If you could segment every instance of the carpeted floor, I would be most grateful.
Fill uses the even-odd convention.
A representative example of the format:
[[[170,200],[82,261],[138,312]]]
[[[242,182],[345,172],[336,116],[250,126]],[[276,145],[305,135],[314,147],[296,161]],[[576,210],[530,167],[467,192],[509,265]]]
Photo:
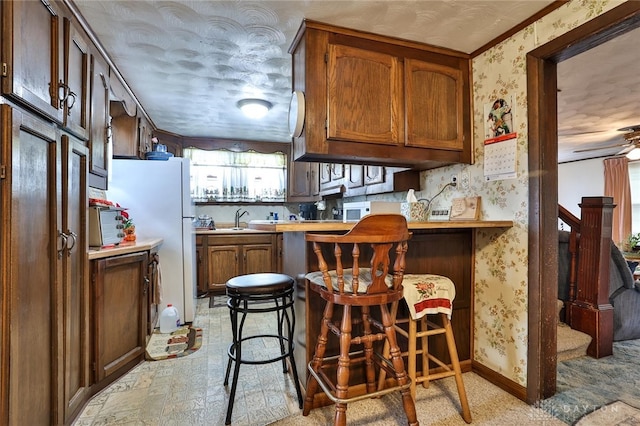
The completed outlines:
[[[542,402],[541,407],[546,411],[561,419],[568,424],[572,424],[585,415],[618,400],[640,409],[640,340],[629,340],[631,341],[614,342],[613,356],[598,359],[583,357],[558,363],[557,390],[556,395]]]
[[[640,409],[629,405],[621,401],[616,401],[616,402],[603,406],[594,411],[588,413],[583,417],[577,421],[576,426],[597,426],[601,425],[616,426],[623,426],[640,425]]]
[[[463,375],[472,415],[472,425],[564,426],[566,424],[544,411],[529,405],[496,387],[474,373],[470,372]],[[416,409],[419,423],[423,426],[432,425],[443,426],[466,425],[460,414],[460,407],[454,377],[434,381],[427,390],[418,385],[416,399]],[[347,423],[351,426],[363,425],[386,426],[407,424],[399,394],[393,393],[378,399],[368,399],[349,404],[347,411]],[[299,409],[283,420],[274,422],[271,426],[293,426],[304,425],[322,426],[333,424],[334,407],[330,406],[312,410],[309,416],[303,417]]]

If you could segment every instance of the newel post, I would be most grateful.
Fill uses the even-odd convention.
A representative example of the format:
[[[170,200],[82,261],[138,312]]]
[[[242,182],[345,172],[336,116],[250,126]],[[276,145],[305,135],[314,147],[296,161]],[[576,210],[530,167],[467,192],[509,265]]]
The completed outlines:
[[[581,225],[580,246],[578,262],[576,297],[569,307],[572,321],[572,327],[590,335],[593,339],[587,351],[588,355],[597,358],[612,355],[613,337],[613,308],[609,301],[609,279],[612,237],[612,215],[615,205],[612,197],[582,197],[581,210]]]

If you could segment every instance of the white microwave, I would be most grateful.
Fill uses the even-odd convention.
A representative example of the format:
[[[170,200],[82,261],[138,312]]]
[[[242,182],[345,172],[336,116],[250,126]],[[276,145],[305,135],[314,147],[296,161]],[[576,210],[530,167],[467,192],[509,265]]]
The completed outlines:
[[[375,214],[390,213],[401,214],[401,203],[397,202],[373,201],[363,201],[361,202],[356,202],[344,203],[343,208],[343,222],[357,221],[369,214]]]

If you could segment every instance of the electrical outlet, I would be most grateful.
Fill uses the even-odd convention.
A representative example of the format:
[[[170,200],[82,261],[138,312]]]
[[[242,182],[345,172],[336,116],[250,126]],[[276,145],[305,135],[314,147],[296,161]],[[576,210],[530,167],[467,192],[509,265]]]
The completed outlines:
[[[451,175],[450,182],[451,185],[453,186],[457,186],[458,182],[458,178],[457,175]]]
[[[469,172],[465,170],[461,172],[459,176],[460,176],[458,184],[459,185],[461,189],[468,189],[470,185],[470,176]]]

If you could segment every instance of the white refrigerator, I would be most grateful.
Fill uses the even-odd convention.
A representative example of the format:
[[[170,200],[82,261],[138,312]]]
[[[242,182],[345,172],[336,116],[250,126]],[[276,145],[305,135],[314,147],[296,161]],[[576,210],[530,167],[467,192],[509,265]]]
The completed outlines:
[[[190,160],[176,157],[165,160],[141,160],[113,159],[107,196],[110,201],[118,203],[127,210],[136,228],[136,234],[139,239],[161,237],[163,241],[159,248],[160,272],[161,270],[160,312],[170,303],[178,309],[181,323],[194,321],[197,292],[196,278],[195,237],[193,222],[195,208],[190,195]]]

